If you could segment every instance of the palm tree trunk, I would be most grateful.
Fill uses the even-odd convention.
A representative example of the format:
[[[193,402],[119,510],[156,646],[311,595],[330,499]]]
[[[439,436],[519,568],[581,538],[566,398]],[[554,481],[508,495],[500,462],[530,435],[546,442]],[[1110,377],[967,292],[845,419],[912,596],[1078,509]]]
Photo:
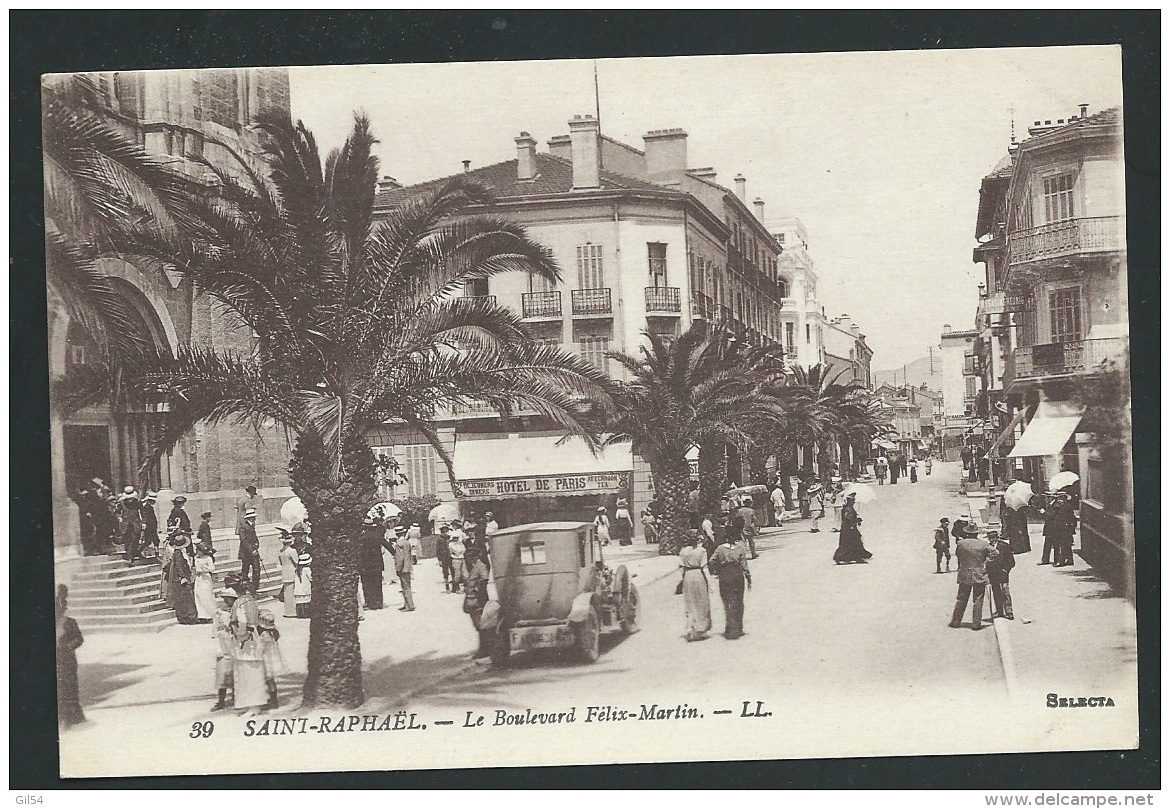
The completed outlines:
[[[662,522],[659,534],[659,555],[675,555],[680,551],[687,528],[686,515],[686,506],[690,480],[688,464],[682,459],[678,462],[663,464],[651,464],[657,498],[662,506]]]
[[[303,689],[304,705],[322,705],[353,709],[364,701],[362,682],[362,662],[358,631],[357,595],[359,540],[364,515],[375,499],[374,458],[363,436],[347,433],[343,440],[342,471],[335,481],[320,443],[314,438],[302,436],[298,439],[290,467],[291,486],[307,508],[312,525],[313,589],[306,678]]]
[[[727,490],[727,459],[724,443],[717,441],[707,441],[700,445],[699,460],[700,507],[703,514],[715,515],[719,513],[721,495]]]

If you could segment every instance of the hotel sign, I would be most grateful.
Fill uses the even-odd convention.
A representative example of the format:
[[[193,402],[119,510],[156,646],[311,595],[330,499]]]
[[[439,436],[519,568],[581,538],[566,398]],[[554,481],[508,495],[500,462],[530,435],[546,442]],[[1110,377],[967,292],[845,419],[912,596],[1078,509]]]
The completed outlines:
[[[580,495],[620,492],[628,488],[630,471],[546,476],[520,477],[507,477],[457,481],[457,496],[469,499],[505,499],[525,497]]]

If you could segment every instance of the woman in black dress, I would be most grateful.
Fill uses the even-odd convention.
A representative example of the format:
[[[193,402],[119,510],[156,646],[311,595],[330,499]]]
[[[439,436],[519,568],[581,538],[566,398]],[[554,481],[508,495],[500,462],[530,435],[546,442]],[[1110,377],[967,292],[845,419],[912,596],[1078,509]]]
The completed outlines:
[[[851,492],[846,497],[841,516],[841,527],[839,537],[839,545],[833,557],[834,561],[838,564],[858,562],[865,563],[872,557],[872,553],[865,549],[859,527],[862,521],[855,508],[856,492]]]
[[[66,614],[68,589],[65,585],[59,585],[57,593],[56,613],[57,635],[56,653],[57,659],[57,679],[59,722],[62,726],[70,726],[86,721],[80,702],[79,691],[78,666],[75,652],[84,642],[83,636],[75,620]]]

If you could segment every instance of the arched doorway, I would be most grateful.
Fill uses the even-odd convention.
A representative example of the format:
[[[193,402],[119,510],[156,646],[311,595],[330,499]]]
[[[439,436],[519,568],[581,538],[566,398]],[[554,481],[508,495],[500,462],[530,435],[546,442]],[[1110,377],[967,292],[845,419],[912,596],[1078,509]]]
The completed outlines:
[[[129,485],[158,489],[171,486],[168,465],[155,463],[144,473],[138,471],[147,455],[150,441],[159,427],[160,414],[129,405],[124,396],[117,395],[119,385],[113,380],[103,380],[110,383],[107,395],[94,395],[87,404],[63,415],[62,442],[65,484],[70,495],[84,487],[94,478],[100,478],[113,488]],[[110,276],[108,280],[115,290],[128,304],[135,321],[135,331],[142,340],[164,351],[171,351],[167,333],[154,305],[136,285],[123,278]],[[65,379],[101,376],[105,371],[96,343],[88,333],[75,322],[67,327],[63,369]]]

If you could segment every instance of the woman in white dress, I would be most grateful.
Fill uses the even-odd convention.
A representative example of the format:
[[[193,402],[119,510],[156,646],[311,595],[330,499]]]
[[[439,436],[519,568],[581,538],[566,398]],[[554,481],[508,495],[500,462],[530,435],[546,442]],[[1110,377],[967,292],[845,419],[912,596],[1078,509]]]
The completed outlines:
[[[608,545],[610,542],[610,521],[607,515],[605,507],[599,506],[597,510],[597,515],[594,521],[596,527],[598,539],[600,540],[602,545]]]
[[[295,574],[294,591],[294,599],[296,607],[296,618],[309,618],[312,598],[312,571],[311,567],[312,561],[311,554],[306,550],[299,555]]]
[[[299,554],[293,543],[295,538],[292,533],[282,532],[282,548],[278,555],[278,560],[281,571],[283,616],[290,618],[296,617],[296,605],[294,591],[296,576],[296,567]]]
[[[200,544],[195,546],[197,554],[194,567],[195,578],[194,593],[196,605],[198,622],[202,624],[211,623],[217,611],[214,580],[215,567],[214,550],[206,545]]]

